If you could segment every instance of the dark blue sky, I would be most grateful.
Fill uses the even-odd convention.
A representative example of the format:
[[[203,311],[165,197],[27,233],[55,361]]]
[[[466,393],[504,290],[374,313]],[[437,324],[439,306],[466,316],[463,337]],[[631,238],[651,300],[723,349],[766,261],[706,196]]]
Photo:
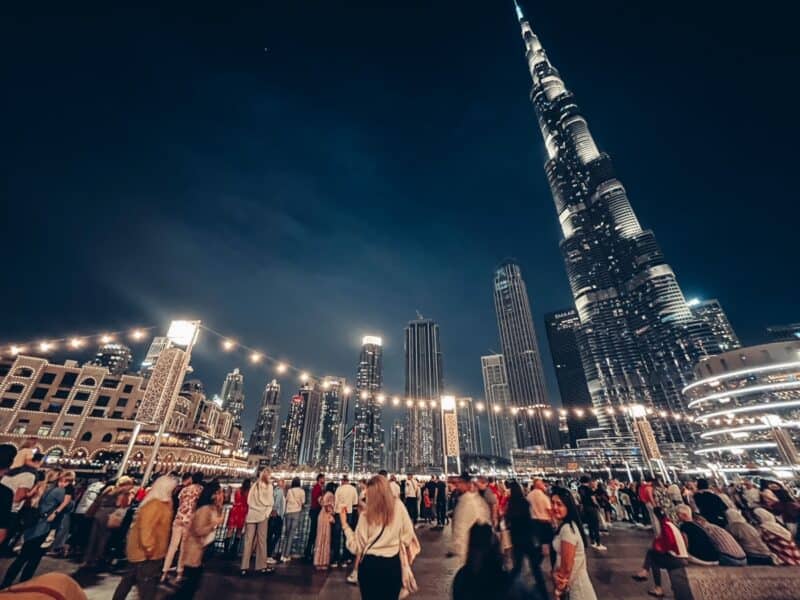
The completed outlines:
[[[446,387],[458,394],[482,395],[479,355],[498,347],[491,292],[492,267],[509,255],[521,261],[544,349],[543,314],[571,302],[557,240],[557,221],[542,169],[543,147],[527,97],[529,81],[511,1],[298,2],[146,4],[142,5],[18,3],[1,8],[3,94],[0,100],[3,218],[0,223],[8,276],[0,304],[2,337],[12,341],[143,324],[164,324],[173,316],[193,316],[318,374],[354,375],[361,334],[377,333],[386,339],[385,376],[390,391],[402,391],[402,329],[417,310],[441,323]],[[781,3],[764,2],[747,12],[732,11],[730,3],[522,2],[550,57],[583,107],[599,145],[612,154],[642,224],[653,228],[687,296],[719,297],[744,341],[758,342],[765,325],[798,320],[797,199],[798,81],[795,18]],[[244,367],[249,421],[254,416],[267,375],[202,343],[195,361],[196,373],[216,392],[227,369]],[[545,354],[551,394],[557,398],[549,355]]]

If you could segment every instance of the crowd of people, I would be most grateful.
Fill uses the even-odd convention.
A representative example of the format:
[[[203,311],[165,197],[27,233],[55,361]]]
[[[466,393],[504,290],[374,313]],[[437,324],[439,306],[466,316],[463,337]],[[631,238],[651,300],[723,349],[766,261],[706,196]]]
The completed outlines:
[[[451,530],[448,553],[458,568],[452,587],[454,600],[497,598],[550,599],[591,600],[597,598],[586,568],[592,553],[606,552],[602,539],[620,521],[652,532],[653,539],[634,580],[653,580],[652,596],[663,597],[662,574],[689,565],[800,565],[800,506],[793,493],[777,481],[742,481],[720,488],[703,479],[666,485],[652,476],[628,483],[584,477],[566,482],[501,480],[465,474],[452,478],[390,475],[384,471],[352,483],[346,474],[331,482],[320,472],[307,493],[300,479],[278,479],[267,469],[235,486],[225,486],[198,473],[157,475],[146,487],[127,476],[78,480],[74,471],[46,467],[33,439],[17,448],[0,444],[0,554],[14,558],[3,575],[2,588],[33,577],[44,554],[77,560],[87,572],[113,568],[123,574],[113,599],[124,600],[135,586],[141,600],[150,600],[167,588],[173,598],[193,598],[200,584],[209,548],[238,564],[241,576],[268,575],[290,560],[304,560],[317,570],[348,569],[347,581],[358,586],[364,599],[404,597],[417,589],[411,565],[421,548],[415,531],[424,526],[433,531]],[[532,577],[522,576],[526,565]],[[301,529],[308,523],[307,538]]]

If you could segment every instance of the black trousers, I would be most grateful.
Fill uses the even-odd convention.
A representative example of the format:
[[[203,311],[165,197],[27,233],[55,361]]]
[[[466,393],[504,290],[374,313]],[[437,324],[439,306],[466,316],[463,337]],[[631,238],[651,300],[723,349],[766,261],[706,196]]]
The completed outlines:
[[[268,522],[267,547],[267,556],[274,558],[275,550],[282,533],[283,525],[283,517],[277,516],[270,516]]]
[[[159,580],[161,573],[161,566],[164,560],[146,560],[139,562],[130,564],[125,574],[115,590],[112,600],[125,600],[134,585],[137,587],[139,600],[155,600],[158,592]]]
[[[600,544],[600,527],[598,510],[594,508],[584,508],[583,515],[589,531],[590,543],[597,545]]]
[[[446,515],[447,509],[446,503],[442,502],[437,502],[436,507],[436,512],[437,526],[443,527],[445,523],[446,519]]]
[[[6,572],[0,587],[5,588],[13,584],[18,574],[22,571],[20,582],[28,581],[33,577],[46,550],[40,547],[47,535],[33,538],[25,541],[18,556],[8,568]]]
[[[388,558],[371,555],[364,555],[361,560],[358,571],[359,586],[362,600],[397,600],[402,584],[401,563],[399,555]]]
[[[416,524],[418,519],[418,505],[416,497],[407,497],[405,501],[406,508],[413,523]]]
[[[543,599],[548,598],[548,594],[544,576],[541,569],[542,555],[542,549],[527,540],[521,541],[514,539],[512,534],[512,548],[514,563],[511,576],[516,577],[521,572],[524,560],[527,557],[530,569],[534,577],[537,592],[539,597]]]
[[[645,569],[650,569],[653,577],[654,585],[661,587],[661,568],[669,571],[687,566],[687,560],[678,558],[670,554],[657,552],[651,548],[647,551],[643,567]]]
[[[343,533],[341,523],[337,515],[331,528],[331,564],[337,564],[342,560],[342,547],[341,549],[342,533]]]
[[[184,566],[184,579],[179,589],[172,597],[173,600],[192,600],[200,586],[203,572],[203,566],[195,567]]]
[[[309,509],[309,534],[305,550],[305,557],[310,560],[313,557],[312,552],[314,547],[317,531],[318,518],[321,509]]]

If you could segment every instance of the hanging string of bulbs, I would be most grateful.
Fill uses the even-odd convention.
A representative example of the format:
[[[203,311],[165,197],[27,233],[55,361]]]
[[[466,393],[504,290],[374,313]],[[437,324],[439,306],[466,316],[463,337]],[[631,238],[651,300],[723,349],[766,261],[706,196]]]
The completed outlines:
[[[80,350],[93,342],[99,345],[125,341],[143,342],[149,331],[155,330],[157,326],[150,326],[91,334],[33,340],[0,346],[0,352],[12,356],[23,354],[51,354],[61,349]],[[301,384],[318,383],[324,391],[335,385],[330,378],[314,376],[306,370],[239,341],[239,338],[226,335],[201,323],[200,329],[219,339],[220,347],[225,353],[240,352],[244,354],[251,365],[269,367],[276,375],[285,375],[290,372],[296,373]],[[510,414],[515,416],[519,414],[538,415],[546,419],[565,417],[583,418],[599,416],[604,413],[612,416],[629,414],[630,406],[608,407],[601,409],[565,408],[555,409],[547,405],[539,404],[523,407],[504,407],[496,404],[490,407],[481,400],[473,404],[473,409],[479,413]],[[378,392],[375,396],[376,404],[409,408],[438,408],[438,400],[420,400]],[[647,417],[676,421],[692,421],[692,417],[675,412],[659,411],[646,408]],[[744,424],[757,422],[754,418],[711,419],[712,424]],[[455,407],[463,409],[467,407],[466,400],[459,400]],[[345,385],[341,391],[345,395],[350,395],[353,389]],[[368,392],[362,391],[358,394],[363,401],[369,398]]]

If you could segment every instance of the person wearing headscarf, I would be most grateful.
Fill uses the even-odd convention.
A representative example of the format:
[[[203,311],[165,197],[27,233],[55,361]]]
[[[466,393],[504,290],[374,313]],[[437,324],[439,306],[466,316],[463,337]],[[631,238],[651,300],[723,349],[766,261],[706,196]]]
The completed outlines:
[[[765,544],[756,528],[749,524],[738,510],[734,509],[728,509],[726,513],[727,524],[726,529],[736,540],[744,550],[747,558],[748,565],[773,565],[774,563],[769,547]]]
[[[154,600],[157,594],[162,562],[166,554],[169,542],[173,515],[172,493],[178,483],[177,479],[167,474],[157,479],[141,503],[127,537],[126,552],[129,567],[115,591],[113,600],[124,600],[132,588],[136,586],[140,600]]]
[[[764,508],[756,508],[753,513],[759,522],[758,528],[763,540],[772,552],[779,559],[781,563],[789,565],[800,565],[800,551],[792,538],[791,532],[776,522],[775,516]]]

